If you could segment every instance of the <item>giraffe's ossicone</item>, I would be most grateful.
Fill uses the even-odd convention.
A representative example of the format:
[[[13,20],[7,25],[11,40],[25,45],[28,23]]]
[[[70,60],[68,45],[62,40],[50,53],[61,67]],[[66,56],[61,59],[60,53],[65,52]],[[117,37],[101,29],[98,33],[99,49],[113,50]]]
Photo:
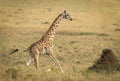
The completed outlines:
[[[60,68],[63,74],[64,72],[59,62],[53,52],[53,46],[54,48],[53,44],[53,40],[56,30],[56,28],[62,19],[67,19],[71,21],[72,21],[72,19],[68,13],[64,10],[61,14],[58,15],[51,25],[47,31],[42,37],[41,39],[34,43],[30,45],[29,49],[28,47],[29,53],[29,62],[28,60],[27,65],[28,67],[34,58],[36,68],[38,68],[38,64],[39,54],[45,54],[49,56],[57,65],[58,63],[58,65]]]

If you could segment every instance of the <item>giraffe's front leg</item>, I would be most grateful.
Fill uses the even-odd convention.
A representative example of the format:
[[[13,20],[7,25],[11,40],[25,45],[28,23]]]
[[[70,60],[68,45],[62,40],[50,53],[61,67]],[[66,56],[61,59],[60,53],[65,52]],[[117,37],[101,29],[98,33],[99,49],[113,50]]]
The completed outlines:
[[[51,55],[49,49],[50,48],[45,48],[46,52],[45,54],[49,56],[50,58],[54,63],[53,65],[56,65],[56,61],[54,59]]]
[[[54,62],[53,65],[56,65],[57,64],[55,60],[50,53],[49,55],[48,55],[53,62]]]
[[[62,69],[61,65],[54,54],[52,49],[50,49],[50,55],[53,59],[56,64],[58,64],[59,68],[60,68],[62,73],[64,73],[63,69]]]

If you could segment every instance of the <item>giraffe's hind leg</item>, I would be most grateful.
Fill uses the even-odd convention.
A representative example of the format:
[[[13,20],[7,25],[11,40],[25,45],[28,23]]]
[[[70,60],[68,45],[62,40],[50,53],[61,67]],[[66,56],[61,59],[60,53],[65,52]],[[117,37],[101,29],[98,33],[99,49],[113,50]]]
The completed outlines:
[[[32,55],[30,53],[29,58],[29,59],[26,65],[29,66],[33,59]]]
[[[34,56],[35,66],[37,69],[39,67],[38,62],[39,57],[40,56],[36,55]]]
[[[39,58],[39,50],[38,49],[34,49],[32,52],[33,58],[34,58],[35,66],[37,69],[39,67],[38,63],[40,62],[38,62]]]

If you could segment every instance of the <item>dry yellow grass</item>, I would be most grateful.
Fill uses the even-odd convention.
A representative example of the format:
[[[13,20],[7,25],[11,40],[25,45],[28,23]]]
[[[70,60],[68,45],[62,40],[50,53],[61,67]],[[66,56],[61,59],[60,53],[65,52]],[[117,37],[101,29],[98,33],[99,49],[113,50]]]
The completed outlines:
[[[119,6],[120,1],[118,0],[59,0],[61,1],[53,0],[0,0],[0,81],[119,81],[120,77],[120,72],[116,72],[118,71],[108,73],[104,72],[99,73],[95,72],[89,72],[87,69],[92,66],[95,62],[100,56],[102,51],[104,48],[108,48],[112,49],[115,54],[118,58],[119,62],[120,60],[120,30],[119,32],[120,20],[119,18],[120,14],[120,9],[119,11],[120,5]],[[52,65],[53,63],[47,56],[41,55],[40,58],[40,70],[42,70],[38,72],[34,66],[34,63],[31,64],[30,67],[26,67],[25,63],[27,62],[28,54],[27,52],[23,52],[30,44],[40,39],[41,37],[48,28],[57,15],[63,11],[63,10],[67,10],[73,19],[73,21],[71,22],[66,20],[62,20],[57,30],[56,35],[54,41],[55,46],[54,50],[57,57],[60,61],[64,70],[65,70],[65,74],[62,74],[57,66]],[[19,48],[20,51],[12,56],[7,55],[10,51],[11,50],[16,48]],[[46,70],[50,69],[51,71],[49,72]],[[49,22],[46,25],[45,22]]]

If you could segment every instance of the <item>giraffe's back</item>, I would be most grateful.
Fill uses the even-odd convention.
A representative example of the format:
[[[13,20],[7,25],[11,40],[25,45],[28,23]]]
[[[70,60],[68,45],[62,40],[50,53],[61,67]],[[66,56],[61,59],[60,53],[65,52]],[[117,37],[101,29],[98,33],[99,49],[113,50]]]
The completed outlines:
[[[37,50],[38,52],[39,50],[39,54],[42,53],[42,54],[46,53],[46,50],[53,47],[53,42],[49,39],[47,40],[42,41],[44,40],[41,41],[40,39],[38,42],[33,43],[30,47],[30,52],[33,52]]]

